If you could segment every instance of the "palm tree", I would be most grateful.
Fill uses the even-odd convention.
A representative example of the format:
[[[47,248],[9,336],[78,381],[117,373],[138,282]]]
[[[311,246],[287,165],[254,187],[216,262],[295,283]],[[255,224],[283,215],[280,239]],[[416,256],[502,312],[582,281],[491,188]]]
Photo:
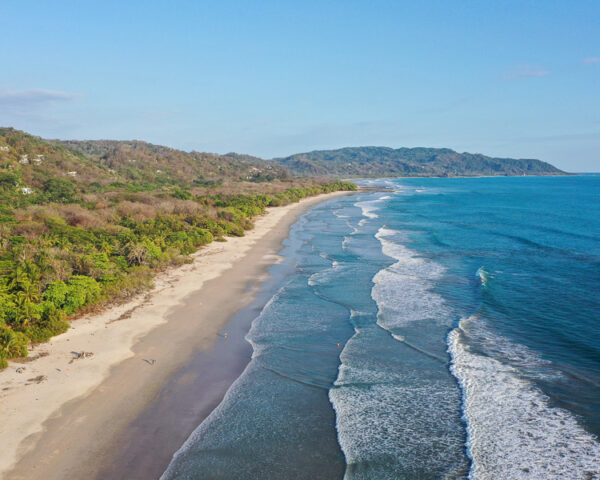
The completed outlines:
[[[25,346],[26,342],[23,336],[11,330],[3,328],[4,329],[0,329],[0,350],[4,353],[6,357],[11,358],[26,355],[26,348]]]
[[[125,247],[125,255],[129,264],[142,265],[146,259],[147,253],[147,249],[142,243],[138,243],[130,242]]]
[[[24,292],[27,298],[31,301],[35,301],[39,300],[39,281],[41,277],[39,268],[31,260],[25,260],[16,266],[12,272],[8,276],[8,288],[13,291]]]
[[[13,271],[9,273],[7,286],[8,285],[9,289],[14,291],[21,290],[23,285],[29,282],[29,279],[26,271],[21,264],[17,264]]]
[[[17,312],[15,319],[15,324],[24,327],[35,322],[40,320],[41,317],[37,309],[37,305],[31,301],[24,292],[20,292],[16,295],[16,299],[15,303]]]

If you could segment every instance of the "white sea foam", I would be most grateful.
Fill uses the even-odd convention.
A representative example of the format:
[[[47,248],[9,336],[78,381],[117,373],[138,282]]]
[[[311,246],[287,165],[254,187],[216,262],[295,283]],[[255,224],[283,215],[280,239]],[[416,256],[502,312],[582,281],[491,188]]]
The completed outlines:
[[[350,235],[354,235],[360,232],[359,226],[355,225],[349,220],[346,219],[345,223],[352,231],[351,230]]]
[[[341,209],[340,209],[332,211],[337,218],[342,219],[350,218],[350,216],[345,214],[340,213],[344,210]]]
[[[476,274],[480,279],[482,285],[485,286],[487,285],[489,278],[489,272],[482,266],[477,270]]]
[[[379,209],[376,205],[375,202],[377,201],[367,201],[365,202],[358,202],[354,205],[360,208],[361,208],[363,216],[364,216],[371,219],[378,218],[378,215],[374,212]]]
[[[339,442],[348,464],[345,480],[416,478],[436,472],[465,471],[466,466],[462,455],[463,431],[455,413],[460,400],[455,384],[445,376],[423,376],[423,372],[391,365],[389,361],[394,348],[393,344],[386,347],[387,351],[372,351],[373,346],[381,344],[381,330],[372,326],[354,330],[356,334],[348,341],[341,355],[341,363],[335,385],[328,395],[335,410]],[[438,295],[429,291],[432,281],[444,271],[434,263],[418,257],[415,252],[393,241],[399,232],[381,227],[376,236],[381,243],[384,253],[397,261],[393,265],[376,273],[372,295],[379,307],[378,324],[388,331],[415,321],[445,318],[448,312]],[[392,337],[410,347],[402,335],[394,333]],[[351,319],[360,316],[360,312],[351,311]]]
[[[350,242],[351,238],[350,236],[344,236],[342,243],[342,248],[343,250],[347,250],[348,247]]]
[[[342,362],[334,388],[330,390],[329,396],[336,413],[336,427],[338,431],[338,439],[348,465],[344,480],[352,480],[412,478],[420,478],[433,470],[446,471],[460,465],[462,436],[454,414],[459,399],[458,394],[451,384],[443,379],[424,378],[415,371],[393,369],[377,361],[375,353],[365,354],[365,349],[373,346],[374,338],[367,338],[374,332],[367,330],[358,332],[347,344],[342,354]]]
[[[339,441],[349,467],[345,479],[363,478],[394,479],[398,478],[398,470],[413,472],[423,468],[417,460],[426,452],[428,464],[448,465],[448,458],[443,454],[447,450],[441,446],[451,447],[460,439],[447,433],[453,429],[449,426],[445,431],[441,422],[434,434],[423,429],[422,418],[411,413],[424,409],[422,398],[427,398],[430,405],[435,404],[441,421],[445,421],[440,412],[447,412],[446,419],[451,418],[456,399],[448,396],[447,389],[434,383],[424,386],[394,385],[387,374],[384,382],[373,384],[367,388],[353,387],[338,387],[331,390],[329,395],[336,412]],[[352,474],[353,466],[375,462],[383,463],[362,475]],[[401,442],[397,440],[400,433],[404,438],[409,437],[411,441]],[[437,449],[428,449],[428,445],[437,445]]]
[[[431,291],[433,281],[441,276],[445,270],[438,264],[420,257],[413,251],[401,244],[393,241],[391,237],[399,236],[400,232],[383,227],[374,235],[381,243],[383,253],[398,261],[389,267],[378,272],[373,279],[374,285],[372,292],[372,296],[379,308],[378,322],[384,328],[388,329],[407,325],[415,321],[437,319],[442,322],[450,321],[449,311],[441,296]]]
[[[378,218],[378,215],[374,212],[380,209],[378,204],[393,197],[388,195],[384,195],[373,200],[369,200],[355,203],[354,206],[358,207],[362,210],[362,215],[370,219]]]
[[[521,374],[530,378],[540,380],[558,380],[564,376],[551,362],[542,358],[524,345],[516,344],[503,336],[491,330],[487,325],[484,319],[477,315],[473,315],[467,318],[463,318],[460,323],[460,329],[468,335],[470,342],[477,345],[477,348],[489,356],[502,359],[503,362],[518,369]]]
[[[250,329],[244,338],[252,347],[252,353],[251,358],[253,359],[261,355],[264,350],[264,346],[259,342],[254,340],[259,336],[260,328],[262,325],[267,312],[274,308],[274,306],[281,296],[284,295],[286,285],[283,285],[267,302],[262,309],[260,313],[251,324]]]
[[[465,342],[465,333],[459,327],[449,334],[449,351],[452,357],[451,371],[457,378],[463,390],[464,416],[467,422],[469,454],[473,460],[470,475],[471,479],[589,479],[600,478],[600,444],[595,437],[583,429],[568,411],[550,406],[549,398],[522,375],[519,369],[486,355],[475,353]]]
[[[473,461],[470,479],[517,479],[600,478],[600,442],[580,426],[574,416],[565,410],[551,407],[548,399],[529,379],[555,379],[560,375],[551,364],[524,346],[514,344],[507,339],[492,332],[480,318],[472,317],[461,322],[461,329],[454,330],[449,337],[449,350],[453,358],[452,372],[457,378],[463,389],[465,418],[468,424],[468,448]],[[385,328],[401,327],[418,320],[436,318],[448,318],[447,309],[442,298],[431,290],[434,280],[443,275],[443,267],[418,256],[415,252],[396,242],[400,233],[383,227],[376,235],[385,254],[397,260],[395,264],[377,273],[372,294],[380,309],[378,323]],[[486,355],[471,352],[459,338],[465,333]],[[494,275],[482,268],[477,273],[484,287]],[[403,336],[397,334],[393,337],[402,342],[406,341]]]
[[[368,315],[369,313],[367,312],[363,312],[352,309],[350,309],[350,318],[354,318],[358,317],[362,315]]]
[[[310,275],[307,282],[309,286],[325,285],[329,283],[335,276],[339,274],[344,267],[344,265],[339,262],[335,260],[331,260],[331,267],[320,271]]]

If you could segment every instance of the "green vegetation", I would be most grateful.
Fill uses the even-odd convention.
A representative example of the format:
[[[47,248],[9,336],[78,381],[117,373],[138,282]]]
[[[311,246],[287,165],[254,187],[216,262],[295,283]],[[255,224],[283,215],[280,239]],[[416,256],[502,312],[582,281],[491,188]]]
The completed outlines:
[[[287,168],[293,175],[301,177],[324,177],[328,176],[357,177],[424,177],[437,176],[441,177],[452,176],[511,176],[534,175],[559,175],[565,173],[549,164],[540,160],[524,159],[494,158],[479,154],[459,153],[449,149],[421,148],[354,147],[335,150],[310,152],[273,160],[278,164]]]
[[[111,302],[121,301],[151,286],[153,274],[161,269],[189,261],[189,255],[202,246],[226,236],[241,236],[253,226],[253,218],[263,213],[267,207],[285,205],[311,195],[339,190],[355,190],[354,184],[337,181],[293,180],[285,170],[254,158],[231,154],[224,156],[182,152],[139,142],[70,142],[46,141],[12,129],[0,129],[0,147],[9,147],[0,150],[0,367],[6,367],[6,359],[25,356],[29,342],[42,342],[68,329],[68,316],[87,312]]]

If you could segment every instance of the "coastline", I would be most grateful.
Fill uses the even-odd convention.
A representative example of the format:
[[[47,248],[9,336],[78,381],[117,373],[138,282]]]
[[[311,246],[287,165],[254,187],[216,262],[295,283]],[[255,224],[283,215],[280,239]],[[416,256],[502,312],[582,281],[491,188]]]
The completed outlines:
[[[32,360],[24,364],[12,364],[0,374],[0,435],[9,440],[0,453],[0,477],[10,479],[94,478],[116,455],[115,447],[131,422],[138,417],[174,375],[200,351],[205,351],[214,345],[222,328],[234,314],[251,303],[258,285],[266,279],[268,270],[278,259],[277,253],[296,218],[317,203],[349,192],[335,192],[305,199],[296,204],[270,209],[268,214],[257,219],[254,228],[241,237],[228,238],[226,243],[213,242],[193,255],[193,263],[159,274],[155,280],[155,288],[124,304],[94,315],[87,315],[75,321],[69,331],[34,349]],[[90,358],[74,359],[74,352],[94,352]],[[15,372],[20,365],[27,369],[22,373]]]
[[[533,177],[537,178],[554,177],[564,177],[579,176],[583,173],[575,172],[565,172],[558,174],[542,174],[520,175],[469,175],[461,176],[457,175],[449,176],[404,176],[382,177],[345,177],[341,179],[344,181],[353,182],[363,180],[386,180],[409,179],[426,179],[430,178],[441,179],[467,179],[490,178],[529,178]]]

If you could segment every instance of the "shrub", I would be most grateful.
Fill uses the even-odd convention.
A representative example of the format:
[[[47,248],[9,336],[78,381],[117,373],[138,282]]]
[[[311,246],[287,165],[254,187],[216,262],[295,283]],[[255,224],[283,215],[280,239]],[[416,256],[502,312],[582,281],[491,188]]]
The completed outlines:
[[[64,203],[74,202],[75,190],[74,184],[68,180],[60,178],[52,178],[45,181],[43,187],[45,193],[49,201]]]
[[[208,231],[215,237],[221,237],[225,235],[225,231],[223,227],[216,221],[211,219],[201,219],[201,220],[197,222],[197,226],[201,227],[203,229]]]
[[[276,197],[270,197],[268,204],[268,206],[275,207],[280,206],[284,205],[283,204],[282,198],[274,196]]]
[[[79,308],[87,304],[89,304],[99,299],[101,294],[101,290],[100,286],[95,279],[85,276],[78,275],[71,277],[67,283],[68,288],[63,307],[66,313],[70,314]]]
[[[243,227],[241,225],[225,221],[221,221],[220,225],[223,229],[226,235],[242,237],[245,235]]]
[[[69,326],[66,320],[66,315],[64,311],[56,308],[52,305],[46,309],[42,315],[41,320],[35,324],[24,329],[23,332],[32,342],[43,342],[47,341],[54,336],[63,333],[68,330]]]
[[[244,230],[252,227],[252,219],[263,212],[267,206],[283,205],[309,195],[341,189],[353,189],[354,185],[341,183],[321,184],[312,182],[305,188],[306,182],[280,183],[270,190],[271,195],[262,194],[260,185],[244,183],[242,187],[247,194],[239,194],[238,184],[231,183],[220,188],[219,193],[196,189],[194,198],[182,185],[166,182],[161,191],[143,192],[158,187],[145,181],[123,184],[84,186],[88,178],[83,173],[79,184],[60,178],[52,178],[43,182],[44,190],[38,195],[20,195],[15,184],[20,181],[20,173],[0,173],[0,368],[6,365],[6,359],[26,354],[27,341],[41,342],[67,330],[66,315],[106,298],[120,299],[147,289],[151,284],[153,268],[160,265],[190,263],[189,255],[198,248],[226,235],[243,236]],[[75,204],[78,185],[83,193],[80,203]],[[35,177],[28,180],[38,185],[45,177]],[[144,176],[148,172],[131,170],[133,174]],[[42,205],[50,200],[57,203]]]
[[[136,265],[143,265],[146,261],[148,254],[147,248],[143,243],[139,242],[129,242],[124,249],[125,257],[129,266]]]
[[[192,194],[190,192],[179,187],[175,187],[170,194],[174,197],[183,200],[188,200],[192,198]]]
[[[17,235],[13,236],[10,236],[8,240],[10,245],[12,248],[19,247],[23,247],[27,242],[27,238],[23,236]]]
[[[193,251],[194,242],[190,237],[188,233],[183,231],[178,231],[168,234],[166,238],[167,245],[174,247],[184,253],[190,253],[190,248]]]
[[[234,207],[227,207],[220,211],[219,210],[218,216],[223,219],[229,222],[234,222],[240,224],[245,220],[246,216],[242,211]]]
[[[161,248],[148,238],[145,238],[142,243],[146,251],[146,258],[151,262],[155,264],[161,260],[163,256],[163,252],[162,252]]]
[[[62,229],[67,226],[67,225],[66,221],[62,218],[58,217],[49,217],[44,220],[44,224],[49,228],[54,231],[58,231]]]
[[[152,283],[152,272],[146,267],[142,266],[140,267],[132,267],[128,274],[119,277],[115,280],[107,283],[104,287],[104,295],[110,299],[125,298],[139,293],[151,287]]]
[[[0,327],[0,355],[4,358],[14,358],[27,356],[28,353],[27,348],[29,341],[26,335],[21,332],[14,331],[4,327]]]
[[[61,308],[65,305],[67,296],[69,289],[65,283],[61,281],[57,281],[50,284],[47,288],[43,294],[43,299],[46,300],[52,304],[57,308]]]
[[[70,205],[64,206],[60,209],[61,216],[66,219],[66,222],[71,226],[78,227],[84,229],[97,228],[101,228],[105,226],[105,222],[100,216],[89,210],[79,205]]]
[[[208,244],[212,242],[214,238],[212,233],[209,230],[202,228],[196,230],[196,234],[198,238],[198,240],[196,246],[200,246]]]
[[[21,180],[19,175],[15,173],[11,172],[4,172],[0,174],[0,189],[5,190],[14,190],[19,184]]]
[[[4,293],[0,293],[0,328],[8,323],[12,324],[17,314],[18,308],[15,301],[16,297],[15,295]]]

